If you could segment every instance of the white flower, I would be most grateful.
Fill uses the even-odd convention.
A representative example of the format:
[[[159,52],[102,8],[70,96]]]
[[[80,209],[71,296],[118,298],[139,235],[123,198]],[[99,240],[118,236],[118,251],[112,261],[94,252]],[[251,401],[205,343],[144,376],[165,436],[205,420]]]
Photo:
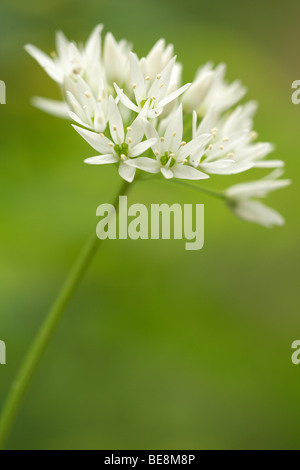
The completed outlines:
[[[122,178],[129,182],[133,181],[137,169],[129,165],[131,159],[143,154],[156,141],[152,139],[141,142],[144,136],[144,130],[142,122],[142,116],[139,115],[128,129],[125,135],[121,114],[115,101],[110,95],[108,107],[108,116],[111,139],[105,136],[101,133],[100,135],[90,131],[74,126],[75,130],[96,150],[102,155],[86,159],[85,163],[96,165],[115,163],[119,163],[119,173]],[[145,110],[148,105],[147,103]]]
[[[129,53],[131,49],[131,45],[124,40],[117,42],[111,32],[107,33],[104,41],[103,56],[103,63],[107,86],[110,93],[114,93],[113,83],[115,82],[119,84],[119,86],[129,86],[130,79],[129,68]]]
[[[206,172],[213,174],[227,175],[240,173],[248,170],[252,168],[274,168],[281,167],[285,164],[279,160],[263,160],[274,148],[272,144],[268,143],[256,143],[252,142],[257,138],[257,133],[252,131],[253,123],[253,116],[256,110],[257,106],[255,102],[250,102],[245,105],[237,107],[232,113],[219,119],[219,113],[215,107],[211,107],[197,129],[197,115],[194,111],[193,120],[193,137],[210,131],[212,134],[212,139],[201,160],[196,156],[192,156],[191,163],[196,167]]]
[[[66,91],[66,98],[70,108],[69,115],[74,121],[83,126],[96,131],[97,132],[102,132],[106,129],[108,118],[108,97],[104,83],[100,81],[98,92],[95,99],[92,91],[87,83],[80,77],[78,77],[77,82],[69,85],[69,90]],[[72,92],[68,91],[72,88]]]
[[[43,52],[31,44],[25,46],[26,51],[44,68],[46,72],[53,80],[63,86],[65,75],[75,80],[80,76],[84,77],[91,87],[97,82],[97,75],[100,69],[101,40],[100,35],[104,25],[98,25],[93,31],[85,47],[78,47],[75,42],[70,42],[61,31],[56,33],[56,43],[57,53],[53,53],[51,58]]]
[[[116,83],[115,88],[120,101],[128,108],[137,113],[139,113],[143,108],[148,99],[150,104],[147,117],[151,119],[157,117],[162,113],[164,106],[165,106],[173,101],[185,91],[191,84],[187,84],[177,90],[170,92],[170,86],[175,64],[176,57],[170,60],[167,65],[152,81],[150,76],[144,76],[141,65],[136,54],[130,53],[129,57],[132,86],[135,98],[135,103],[129,99]]]
[[[184,111],[190,113],[195,110],[200,117],[204,116],[213,105],[220,114],[235,105],[246,93],[247,89],[243,87],[240,81],[236,81],[229,85],[225,82],[226,66],[225,64],[221,64],[214,70],[212,70],[213,64],[209,63],[198,70],[194,81],[189,89],[185,93],[182,99]]]
[[[211,134],[204,134],[192,140],[188,143],[182,141],[183,133],[183,127],[182,106],[180,105],[177,110],[172,121],[168,125],[164,136],[160,137],[157,131],[149,122],[145,122],[145,132],[148,139],[155,140],[151,146],[157,160],[145,157],[135,158],[129,162],[130,165],[151,173],[157,173],[161,172],[165,178],[170,179],[174,177],[178,178],[195,180],[206,179],[210,177],[187,164],[188,158],[192,153],[202,153],[207,143],[211,139]]]
[[[279,226],[284,225],[285,222],[283,218],[279,213],[258,201],[251,199],[254,198],[262,198],[272,191],[285,187],[291,184],[291,181],[287,179],[283,180],[276,179],[282,175],[282,171],[278,170],[273,172],[267,177],[260,180],[236,185],[229,188],[224,192],[227,199],[227,203],[232,211],[240,218],[244,220],[262,225],[266,227]]]

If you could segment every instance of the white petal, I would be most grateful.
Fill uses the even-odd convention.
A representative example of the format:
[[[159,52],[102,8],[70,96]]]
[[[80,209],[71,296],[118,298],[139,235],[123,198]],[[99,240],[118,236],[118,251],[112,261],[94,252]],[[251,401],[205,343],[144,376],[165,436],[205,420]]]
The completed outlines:
[[[256,162],[255,161],[254,168],[281,168],[285,166],[285,164],[283,161],[279,160],[267,160],[263,161],[264,160]]]
[[[146,151],[157,142],[155,138],[153,138],[140,143],[136,145],[131,149],[130,153],[130,157],[136,157],[143,154]]]
[[[131,52],[129,55],[130,68],[131,76],[132,83],[134,87],[134,92],[136,99],[137,104],[139,105],[142,100],[144,99],[145,89],[145,80],[142,73],[138,58],[135,54]]]
[[[207,179],[210,177],[209,176],[201,172],[190,166],[184,165],[176,165],[172,168],[174,176],[177,178],[193,180]]]
[[[104,136],[103,137],[98,134],[95,133],[79,127],[74,125],[71,126],[93,147],[93,148],[102,154],[107,154],[112,152],[112,147],[109,145],[111,141]]]
[[[230,167],[230,166],[235,163],[233,160],[227,160],[219,160],[214,162],[206,163],[205,162],[200,164],[199,167],[202,171],[212,174],[218,174],[221,170],[221,175],[224,168],[226,168]]]
[[[119,173],[122,178],[130,183],[133,181],[136,172],[136,168],[133,167],[128,165],[126,162],[121,161],[119,167]]]
[[[103,29],[103,26],[104,25],[100,24],[95,27],[90,36],[87,43],[85,48],[87,59],[90,62],[98,60],[100,60],[101,49],[101,41],[100,36]]]
[[[280,189],[286,187],[291,184],[291,181],[287,179],[285,180],[273,180],[268,178],[264,178],[260,180],[244,183],[238,184],[231,187],[226,190],[226,194],[231,198],[243,198],[258,197],[262,197],[266,196],[269,192]]]
[[[245,199],[238,202],[229,203],[229,206],[234,213],[240,218],[249,222],[255,223],[269,228],[273,226],[281,226],[285,224],[283,217],[279,213],[265,205],[259,202]]]
[[[68,119],[69,121],[69,109],[66,103],[62,101],[58,101],[45,98],[37,97],[33,97],[31,101],[32,101],[33,106],[47,113],[64,119]]]
[[[133,111],[138,113],[139,112],[139,108],[130,100],[118,86],[115,82],[114,85],[117,95],[124,106]]]
[[[130,160],[127,161],[127,164],[134,167],[145,171],[151,173],[158,173],[161,167],[160,163],[156,160],[150,158],[144,157],[141,157]]]
[[[165,138],[164,147],[165,151],[169,151],[175,153],[176,153],[182,141],[183,129],[183,124],[182,105],[180,105],[177,110],[173,118],[168,125],[165,134]]]
[[[116,103],[112,96],[110,94],[109,98],[108,115],[110,131],[111,135],[113,139],[116,143],[121,144],[123,143],[125,138],[124,133],[124,128],[122,118],[120,112]]]
[[[173,101],[179,96],[183,93],[189,88],[191,84],[189,83],[176,90],[167,96],[162,100],[158,103],[158,107],[163,107],[169,103]]]
[[[86,162],[84,163],[95,165],[108,164],[115,163],[119,161],[119,158],[111,154],[106,154],[108,155],[102,155],[94,157],[89,158],[83,161]]]
[[[173,171],[167,168],[163,167],[160,170],[163,175],[166,179],[172,179],[174,176]]]
[[[202,150],[210,141],[213,135],[209,134],[203,134],[188,142],[187,144],[180,148],[179,153],[179,160],[182,161],[189,156],[193,154],[193,155]]]
[[[52,59],[39,49],[34,46],[29,44],[25,46],[25,50],[42,66],[50,77],[55,81],[59,83],[62,83],[63,79],[63,75],[59,68],[55,65]]]

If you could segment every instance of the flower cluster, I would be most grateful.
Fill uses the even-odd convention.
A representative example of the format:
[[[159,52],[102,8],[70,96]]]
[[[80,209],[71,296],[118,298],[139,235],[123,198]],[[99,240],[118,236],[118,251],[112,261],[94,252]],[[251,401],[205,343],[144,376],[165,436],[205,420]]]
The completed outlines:
[[[167,45],[163,39],[159,40],[145,57],[140,60],[126,40],[118,42],[111,33],[107,33],[102,44],[101,33],[104,26],[98,25],[84,46],[71,42],[60,31],[56,36],[57,51],[48,56],[34,46],[27,45],[26,50],[60,86],[64,101],[55,101],[36,97],[34,101],[37,107],[52,114],[72,120],[74,128],[99,154],[84,161],[89,164],[98,165],[111,163],[117,165],[120,177],[132,183],[138,170],[154,174],[160,174],[167,179],[178,178],[192,180],[208,179],[212,175],[233,175],[255,168],[266,168],[277,169],[260,181],[236,185],[223,192],[222,196],[236,215],[246,220],[268,226],[281,225],[285,222],[278,213],[255,200],[274,190],[291,184],[289,180],[279,180],[284,164],[281,160],[265,159],[273,150],[271,143],[257,143],[257,133],[253,130],[253,119],[257,106],[255,102],[237,105],[247,92],[245,88],[238,80],[230,84],[225,80],[226,66],[221,64],[215,68],[211,63],[199,68],[192,83],[182,85],[182,65],[177,61],[172,45]]]

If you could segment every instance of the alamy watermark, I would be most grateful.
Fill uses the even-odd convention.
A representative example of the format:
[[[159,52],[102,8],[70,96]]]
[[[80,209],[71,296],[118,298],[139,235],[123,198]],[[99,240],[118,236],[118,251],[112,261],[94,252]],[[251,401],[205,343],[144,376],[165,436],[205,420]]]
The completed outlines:
[[[293,365],[299,365],[300,363],[300,340],[295,340],[292,344],[292,349],[295,350],[291,357]]]
[[[6,346],[5,342],[0,340],[0,364],[5,365],[6,363]]]
[[[292,94],[292,103],[295,105],[299,105],[300,103],[300,80],[295,80],[292,84],[292,89],[295,90]]]
[[[155,240],[161,239],[170,240],[173,234],[173,239],[186,239],[185,250],[199,250],[203,248],[204,244],[204,204],[184,204],[183,206],[179,204],[167,205],[169,204],[151,204],[150,212],[144,204],[134,204],[128,207],[127,196],[119,196],[119,219],[117,225],[117,210],[112,204],[102,204],[97,209],[96,215],[101,218],[96,230],[98,238],[102,240],[107,239],[129,239],[136,240],[141,239],[146,240],[150,239]]]
[[[0,104],[6,104],[6,85],[4,81],[0,80]]]

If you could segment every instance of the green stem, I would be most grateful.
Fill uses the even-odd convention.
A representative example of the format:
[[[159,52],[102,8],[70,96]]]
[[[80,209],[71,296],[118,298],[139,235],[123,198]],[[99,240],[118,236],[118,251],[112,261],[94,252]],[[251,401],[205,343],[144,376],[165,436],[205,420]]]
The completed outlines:
[[[171,181],[179,185],[202,192],[213,197],[224,200],[226,199],[226,197],[224,193],[220,191],[215,190],[211,190],[201,187],[192,185],[183,181],[173,178]]]
[[[29,385],[40,361],[42,355],[52,337],[59,322],[69,302],[85,274],[99,247],[100,241],[94,233],[84,247],[72,268],[58,297],[45,320],[32,345],[26,357],[12,386],[0,418],[0,449],[4,449],[11,430],[20,408]],[[114,204],[117,210],[119,206],[119,196],[125,195],[129,189],[130,183],[124,182]]]

